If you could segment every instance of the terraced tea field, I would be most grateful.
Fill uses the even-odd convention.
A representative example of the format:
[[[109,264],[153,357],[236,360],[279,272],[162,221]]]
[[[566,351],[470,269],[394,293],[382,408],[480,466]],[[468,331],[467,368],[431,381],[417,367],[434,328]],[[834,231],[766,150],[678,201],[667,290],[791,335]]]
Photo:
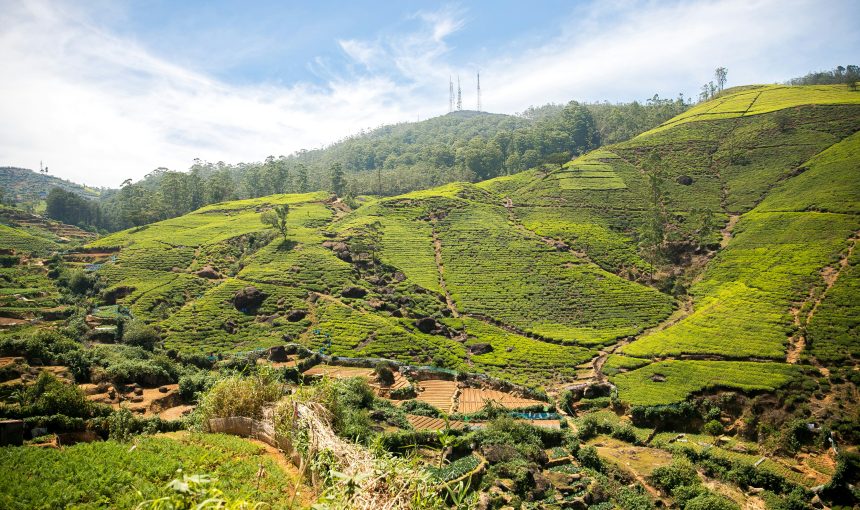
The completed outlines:
[[[773,390],[787,383],[801,371],[797,366],[781,363],[769,363],[714,361],[689,361],[674,360],[653,363],[641,368],[611,377],[623,399],[632,405],[650,406],[670,404],[684,401],[691,395],[704,390],[721,389],[734,389],[744,391],[768,391]]]
[[[773,362],[792,361],[827,363],[855,359],[856,255],[848,256],[850,241],[860,229],[857,160],[860,155],[860,101],[843,87],[756,86],[731,90],[638,137],[579,156],[558,168],[544,167],[475,184],[456,183],[394,197],[361,197],[354,211],[324,193],[274,196],[212,205],[185,216],[110,235],[89,244],[88,251],[118,250],[97,272],[109,296],[161,330],[166,346],[179,352],[224,353],[257,349],[294,340],[332,355],[383,358],[485,374],[549,391],[611,377],[624,403],[671,402],[724,383],[704,375],[710,369],[739,373],[737,362],[750,363],[750,380],[740,378],[733,387],[763,392],[786,382],[795,369]],[[286,241],[278,238],[259,221],[261,211],[281,203],[290,204]],[[656,216],[664,223],[657,255],[643,243],[643,227]],[[251,286],[266,296],[255,310],[239,310],[232,300]],[[668,382],[653,382],[654,367],[672,368]],[[450,407],[450,387],[432,398]],[[690,386],[674,373],[703,375]]]

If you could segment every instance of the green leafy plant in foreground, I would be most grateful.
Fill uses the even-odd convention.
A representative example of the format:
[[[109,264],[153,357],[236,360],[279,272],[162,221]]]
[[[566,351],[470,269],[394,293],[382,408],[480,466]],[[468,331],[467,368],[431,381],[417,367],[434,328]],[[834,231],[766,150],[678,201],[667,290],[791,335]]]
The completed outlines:
[[[171,495],[160,498],[143,501],[136,508],[140,510],[181,510],[192,509],[199,510],[208,509],[243,510],[269,508],[265,503],[254,503],[242,500],[230,500],[225,498],[221,490],[214,486],[214,480],[207,475],[183,475],[181,479],[175,479],[167,484],[167,488],[173,491]]]

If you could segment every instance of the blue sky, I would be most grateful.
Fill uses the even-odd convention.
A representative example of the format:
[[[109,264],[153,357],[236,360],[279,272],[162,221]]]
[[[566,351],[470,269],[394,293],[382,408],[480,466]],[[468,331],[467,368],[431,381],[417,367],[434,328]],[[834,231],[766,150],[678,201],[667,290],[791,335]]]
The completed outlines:
[[[695,95],[717,65],[729,68],[728,85],[778,82],[804,73],[856,62],[860,32],[853,26],[860,17],[860,3],[853,1],[759,0],[611,1],[341,2],[119,1],[0,0],[0,116],[0,164],[33,168],[45,160],[56,175],[93,185],[116,186],[126,178],[139,178],[158,166],[187,170],[194,158],[228,162],[251,161],[325,145],[363,129],[446,113],[448,75],[461,75],[465,108],[475,107],[474,72],[481,69],[483,109],[514,114],[532,105],[573,100],[629,101],[653,96]]]

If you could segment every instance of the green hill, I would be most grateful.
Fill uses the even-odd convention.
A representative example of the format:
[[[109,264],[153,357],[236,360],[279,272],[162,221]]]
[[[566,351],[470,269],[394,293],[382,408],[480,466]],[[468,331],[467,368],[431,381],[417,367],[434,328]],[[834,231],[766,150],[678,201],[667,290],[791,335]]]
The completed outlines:
[[[93,199],[99,197],[99,191],[73,182],[50,175],[37,172],[28,169],[12,167],[0,167],[0,187],[3,191],[4,200],[18,202],[44,199],[52,188],[57,187],[69,192],[74,193],[84,198]]]
[[[126,303],[135,316],[160,326],[167,347],[182,352],[210,353],[244,351],[281,344],[287,338],[336,355],[387,358],[487,374],[546,389],[602,378],[601,369],[617,384],[622,400],[635,404],[672,403],[705,388],[774,389],[790,380],[798,365],[855,362],[858,356],[857,254],[852,252],[859,228],[860,94],[838,86],[757,86],[732,89],[637,137],[587,153],[556,169],[535,169],[474,184],[457,183],[389,198],[362,197],[354,210],[324,193],[280,195],[210,205],[184,216],[107,236],[89,245],[89,249],[120,249],[117,258],[99,270],[106,300]],[[290,204],[287,239],[278,238],[260,222],[260,212],[278,204]],[[250,286],[266,296],[256,307],[243,306],[235,297]]]

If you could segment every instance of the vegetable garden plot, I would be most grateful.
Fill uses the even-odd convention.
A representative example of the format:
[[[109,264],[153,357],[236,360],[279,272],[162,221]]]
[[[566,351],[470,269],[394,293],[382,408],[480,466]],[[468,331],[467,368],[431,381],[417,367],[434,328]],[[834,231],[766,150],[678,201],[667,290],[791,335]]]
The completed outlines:
[[[517,397],[500,391],[475,388],[463,388],[458,399],[459,404],[456,412],[463,414],[471,414],[479,411],[484,408],[487,402],[493,402],[506,408],[511,409],[515,409],[540,405],[549,405],[544,402],[532,399]]]
[[[448,428],[456,430],[461,429],[465,426],[465,422],[455,421],[447,421],[441,418],[437,418],[422,416],[407,414],[406,417],[415,430],[444,430]]]
[[[457,383],[453,381],[437,380],[425,380],[418,383],[422,391],[419,391],[416,399],[427,403],[449,414],[457,411],[453,398],[457,389]]]

